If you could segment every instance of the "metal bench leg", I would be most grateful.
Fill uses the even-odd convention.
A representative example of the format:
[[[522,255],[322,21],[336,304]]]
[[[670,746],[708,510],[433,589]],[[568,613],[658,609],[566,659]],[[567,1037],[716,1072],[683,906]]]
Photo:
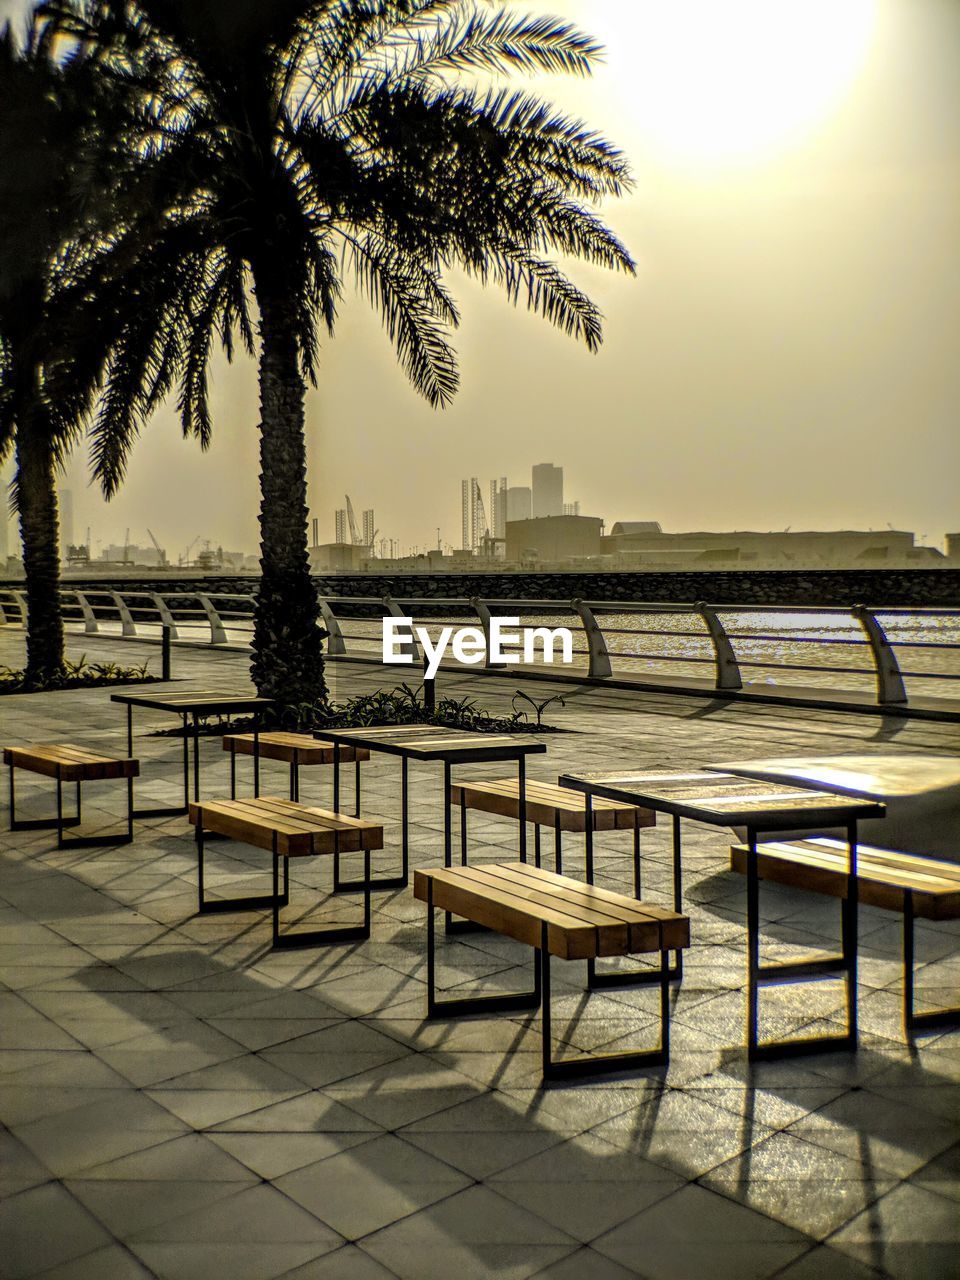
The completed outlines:
[[[587,960],[587,990],[650,985],[661,982],[661,969],[650,968],[623,970],[602,973],[598,973],[595,960]],[[594,884],[593,834],[594,830],[594,813],[591,796],[587,793],[585,811],[586,879],[588,884]],[[668,969],[667,980],[671,982],[683,980],[682,952],[676,951],[674,965]],[[635,829],[634,849],[635,885],[639,885],[639,830]],[[677,900],[677,883],[676,870],[679,854],[675,843],[675,879],[674,884],[675,910],[680,911],[680,906]],[[639,887],[635,896],[640,899]]]
[[[236,752],[234,747],[231,743],[230,752],[230,796],[231,800],[236,800]]]
[[[449,911],[444,913],[444,930],[447,935],[477,932],[487,932],[486,927],[475,923],[469,920],[453,917]],[[460,855],[461,866],[468,866],[467,809],[465,793],[461,790],[459,805]],[[452,865],[452,859],[444,864],[448,866]],[[446,784],[449,785],[449,777]]]
[[[63,816],[61,806],[56,817],[38,819],[17,819],[15,808],[15,786],[14,775],[15,765],[9,765],[10,823],[9,830],[15,831],[58,829],[58,832],[64,828],[78,825],[80,821],[80,814],[79,807],[76,815]],[[80,785],[78,782],[78,800]]]
[[[358,754],[355,757],[355,800],[354,817],[360,817],[361,811],[361,762]]]
[[[198,869],[198,914],[207,914],[229,912],[239,912],[273,907],[277,901],[276,886],[273,893],[262,895],[250,895],[238,898],[225,898],[205,899],[205,868],[204,863],[205,841],[205,832],[203,822],[203,810],[198,813],[195,834],[197,847]],[[280,899],[281,906],[288,901],[288,877],[285,869],[284,892]]]
[[[467,1014],[540,1008],[541,1002],[541,970],[537,956],[534,951],[534,989],[523,992],[444,999],[438,999],[436,995],[436,942],[435,911],[433,901],[433,883],[431,878],[428,884],[427,913],[427,958],[428,1018],[438,1018]]]
[[[933,1030],[960,1026],[960,1007],[948,1008],[919,1012],[915,1010],[914,970],[915,958],[915,938],[914,933],[915,911],[912,891],[906,890],[904,894],[903,929],[903,1020],[905,1036],[909,1040],[913,1031]]]
[[[633,853],[634,875],[634,895],[637,900],[642,900],[641,848],[639,821],[636,817],[633,832]]]
[[[376,878],[369,881],[371,889],[380,891],[406,888],[409,882],[409,831],[408,808],[408,762],[406,757],[402,757],[401,784],[401,870],[399,875]],[[334,892],[364,891],[365,880],[346,880],[341,878],[339,864],[340,856],[338,851],[334,856]],[[335,745],[334,756],[334,810],[339,813],[340,784],[339,777],[340,750]],[[449,824],[449,805],[446,818]],[[359,815],[359,790],[357,807]],[[359,773],[357,773],[357,783],[359,786]],[[445,784],[450,782],[447,776]]]
[[[534,861],[536,868],[541,868],[541,836],[539,823],[534,823]]]
[[[848,853],[847,893],[841,902],[841,929],[842,947],[840,956],[817,957],[806,961],[760,964],[759,878],[756,830],[748,828],[747,882],[748,930],[748,996],[747,1049],[749,1060],[767,1060],[814,1053],[856,1049],[858,1042],[857,1015],[858,886],[857,871],[857,835],[856,822],[847,827]],[[759,990],[761,985],[843,976],[845,984],[846,1029],[843,1033],[801,1037],[789,1040],[759,1043]]]
[[[542,1069],[544,1082],[664,1065],[669,1064],[669,1022],[670,1008],[669,987],[670,979],[669,952],[660,951],[661,962],[656,975],[660,990],[660,1034],[658,1047],[646,1050],[593,1054],[558,1060],[553,1057],[550,999],[550,959],[547,925],[543,923],[539,953],[543,999],[542,1012]]]
[[[370,849],[364,849],[364,872],[361,884],[363,888],[364,914],[362,924],[351,926],[330,926],[284,933],[280,933],[280,906],[288,900],[288,881],[289,859],[284,857],[284,896],[279,895],[279,866],[280,856],[277,851],[277,842],[274,836],[273,867],[273,949],[281,950],[365,940],[369,939],[371,922],[371,906]]]
[[[555,874],[562,874],[562,840],[561,823],[559,811],[557,810],[555,818]]]
[[[57,830],[57,849],[76,847],[81,848],[114,847],[129,844],[133,841],[132,804],[132,778],[127,778],[127,818],[123,834],[106,835],[64,836],[64,829],[78,825],[80,821],[81,803],[81,781],[76,781],[76,802],[77,814],[75,818],[65,817],[63,813],[63,783],[58,773],[57,782],[57,817],[55,823]]]

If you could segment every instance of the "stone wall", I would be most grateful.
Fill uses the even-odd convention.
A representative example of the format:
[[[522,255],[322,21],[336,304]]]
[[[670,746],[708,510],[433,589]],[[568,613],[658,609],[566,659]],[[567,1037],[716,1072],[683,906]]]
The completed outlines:
[[[327,596],[394,596],[399,599],[439,597],[497,599],[521,598],[532,599],[688,603],[698,601],[720,604],[846,607],[860,602],[872,607],[960,607],[960,570],[954,569],[874,570],[763,570],[694,572],[647,572],[625,571],[559,573],[507,572],[500,574],[341,574],[315,577],[319,590]],[[232,594],[250,595],[256,588],[256,577],[216,575],[182,577],[173,574],[154,577],[150,575],[85,580],[71,578],[63,587],[103,591]],[[22,590],[22,580],[0,585]]]

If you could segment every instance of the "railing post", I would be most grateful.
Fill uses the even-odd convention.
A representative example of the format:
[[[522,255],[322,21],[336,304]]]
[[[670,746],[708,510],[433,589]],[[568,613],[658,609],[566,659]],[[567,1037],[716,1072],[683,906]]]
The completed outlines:
[[[737,658],[727,633],[715,610],[704,602],[698,602],[695,606],[695,611],[705,623],[714,649],[716,669],[716,678],[715,687],[719,690],[738,690],[742,688],[742,677]]]
[[[897,658],[883,628],[872,611],[863,605],[855,605],[851,611],[853,618],[858,622],[865,634],[873,657],[876,674],[878,704],[904,704],[908,700]]]
[[[203,594],[196,594],[198,599],[207,616],[211,633],[210,643],[214,645],[227,643],[227,636],[220,615],[214,606],[210,597]]]
[[[26,628],[27,622],[27,615],[28,613],[26,595],[23,591],[15,590],[11,592],[15,600],[20,611],[20,625]]]
[[[113,600],[118,610],[121,620],[123,637],[137,636],[138,632],[133,618],[128,606],[120,593],[116,592],[110,592],[109,594]]]
[[[406,637],[401,637],[401,652],[409,655],[415,664],[419,664],[422,659],[422,653],[411,628]],[[400,618],[409,617],[390,595],[382,597],[382,604],[385,614]]]
[[[84,630],[86,634],[90,634],[97,633],[99,629],[98,621],[91,605],[84,592],[75,589],[73,593],[81,611],[84,623]]]
[[[581,619],[588,646],[589,658],[588,676],[592,678],[606,678],[612,676],[612,669],[609,654],[603,634],[591,609],[579,599],[571,601],[572,607]]]
[[[172,639],[179,639],[179,634],[178,629],[171,611],[165,601],[164,597],[157,593],[153,593],[152,597],[158,612],[162,627],[168,628]]]
[[[333,612],[327,600],[322,596],[318,596],[318,603],[324,627],[328,634],[326,641],[326,648],[328,656],[340,656],[345,655],[347,651],[345,641],[339,621]]]

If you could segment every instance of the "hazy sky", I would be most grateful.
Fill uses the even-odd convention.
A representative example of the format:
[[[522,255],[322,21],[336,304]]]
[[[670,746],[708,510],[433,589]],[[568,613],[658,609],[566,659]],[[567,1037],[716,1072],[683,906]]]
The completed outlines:
[[[311,505],[324,541],[333,539],[333,512],[348,491],[357,510],[373,505],[381,534],[421,546],[460,542],[459,480],[470,475],[527,484],[531,464],[548,460],[564,466],[567,499],[606,519],[657,519],[668,529],[907,527],[935,543],[960,526],[960,9],[958,0],[549,0],[512,6],[569,17],[607,43],[607,62],[592,81],[541,80],[538,87],[567,111],[581,114],[626,149],[636,171],[636,192],[603,210],[640,262],[637,280],[574,268],[607,314],[605,345],[596,357],[493,292],[454,281],[462,306],[462,390],[452,410],[433,412],[413,394],[365,301],[349,296],[308,403]],[[138,445],[122,495],[106,506],[88,486],[82,456],[69,469],[78,540],[89,523],[95,540],[146,543],[149,524],[174,560],[196,534],[235,549],[255,547],[257,502],[255,367],[245,361],[216,367],[213,390],[216,443],[207,455],[180,437],[172,408],[158,413]],[[0,0],[0,17],[26,7]]]

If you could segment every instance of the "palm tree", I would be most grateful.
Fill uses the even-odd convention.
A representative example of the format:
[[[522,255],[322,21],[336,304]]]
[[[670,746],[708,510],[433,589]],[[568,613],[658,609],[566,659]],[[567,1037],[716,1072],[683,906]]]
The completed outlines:
[[[177,385],[184,430],[208,437],[207,366],[215,339],[231,349],[235,332],[260,361],[261,568],[251,670],[259,691],[289,706],[325,697],[318,606],[308,563],[304,402],[307,383],[315,379],[321,331],[333,332],[345,274],[351,274],[381,314],[407,375],[433,406],[445,406],[457,389],[458,373],[450,338],[459,316],[443,275],[452,266],[494,283],[594,349],[602,341],[599,311],[555,263],[559,255],[632,272],[630,255],[590,207],[599,197],[621,194],[630,180],[623,156],[597,134],[526,93],[477,82],[512,71],[588,74],[600,51],[592,40],[558,20],[516,15],[465,0],[51,0],[41,10],[61,32],[98,45],[114,68],[131,68],[151,86],[140,153],[164,219],[137,243],[119,233],[107,248],[130,253],[143,288],[150,287],[178,333],[161,358],[157,330],[129,328],[110,369],[94,432],[96,468],[108,495],[123,476],[131,437],[129,389],[147,369],[157,394]],[[250,286],[258,315],[247,309]]]
[[[68,330],[64,314],[52,302],[54,266],[66,241],[76,237],[84,216],[81,189],[81,157],[91,130],[91,83],[78,83],[79,70],[59,67],[35,27],[19,49],[8,26],[0,32],[0,458],[15,450],[14,505],[19,515],[26,579],[27,611],[27,683],[38,688],[55,681],[63,671],[64,645],[59,596],[60,558],[56,473],[67,450],[80,434],[96,378],[64,379]]]

